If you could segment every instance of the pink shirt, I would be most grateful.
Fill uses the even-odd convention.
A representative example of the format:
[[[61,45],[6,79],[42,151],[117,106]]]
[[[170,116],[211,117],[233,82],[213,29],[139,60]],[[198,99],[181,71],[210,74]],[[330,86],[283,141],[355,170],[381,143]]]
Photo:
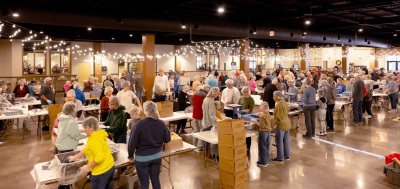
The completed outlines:
[[[249,84],[249,87],[251,92],[255,92],[255,90],[257,87],[257,85],[255,81],[251,80],[250,80],[248,84]]]
[[[72,84],[64,84],[63,89],[64,87],[64,92],[67,93],[68,91],[69,89],[70,91],[71,85]]]

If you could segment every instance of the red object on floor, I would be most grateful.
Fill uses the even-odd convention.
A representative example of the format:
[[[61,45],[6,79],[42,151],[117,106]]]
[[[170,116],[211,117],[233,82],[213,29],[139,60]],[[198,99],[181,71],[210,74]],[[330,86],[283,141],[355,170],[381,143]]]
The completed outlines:
[[[396,158],[400,160],[400,154],[398,153],[393,153],[391,154],[390,154],[386,156],[385,157],[385,163],[386,165],[392,163],[393,162],[393,158]]]

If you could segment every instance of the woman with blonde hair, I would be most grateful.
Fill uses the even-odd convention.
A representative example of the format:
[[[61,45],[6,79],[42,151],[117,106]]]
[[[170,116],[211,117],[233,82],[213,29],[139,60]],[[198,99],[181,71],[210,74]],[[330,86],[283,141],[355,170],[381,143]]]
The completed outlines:
[[[193,93],[193,95],[196,91],[197,92],[198,87],[203,85],[202,84],[200,81],[200,77],[199,75],[195,75],[193,79],[192,87]]]

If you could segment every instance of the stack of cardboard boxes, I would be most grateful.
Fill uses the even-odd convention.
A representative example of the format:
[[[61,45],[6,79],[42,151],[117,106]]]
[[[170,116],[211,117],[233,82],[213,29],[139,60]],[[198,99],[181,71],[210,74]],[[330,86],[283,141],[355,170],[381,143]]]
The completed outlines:
[[[247,189],[248,181],[248,172],[247,168],[248,166],[246,142],[246,134],[244,128],[244,120],[227,120],[221,121],[217,123],[218,133],[219,165],[220,187],[222,189]]]
[[[156,103],[160,117],[161,118],[173,116],[173,102],[171,101],[165,101],[161,102],[156,102]]]

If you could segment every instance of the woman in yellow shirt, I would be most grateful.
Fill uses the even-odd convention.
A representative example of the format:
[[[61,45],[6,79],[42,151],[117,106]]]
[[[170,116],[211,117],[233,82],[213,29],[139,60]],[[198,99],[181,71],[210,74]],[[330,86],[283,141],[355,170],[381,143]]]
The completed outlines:
[[[84,130],[88,137],[87,142],[85,146],[82,151],[74,156],[70,157],[70,161],[75,161],[81,158],[85,155],[88,160],[88,164],[81,168],[81,173],[86,174],[91,171],[92,179],[91,177],[92,189],[113,189],[114,160],[107,142],[107,138],[108,134],[103,130],[99,130],[99,123],[96,118],[92,117],[87,117],[82,123]]]

